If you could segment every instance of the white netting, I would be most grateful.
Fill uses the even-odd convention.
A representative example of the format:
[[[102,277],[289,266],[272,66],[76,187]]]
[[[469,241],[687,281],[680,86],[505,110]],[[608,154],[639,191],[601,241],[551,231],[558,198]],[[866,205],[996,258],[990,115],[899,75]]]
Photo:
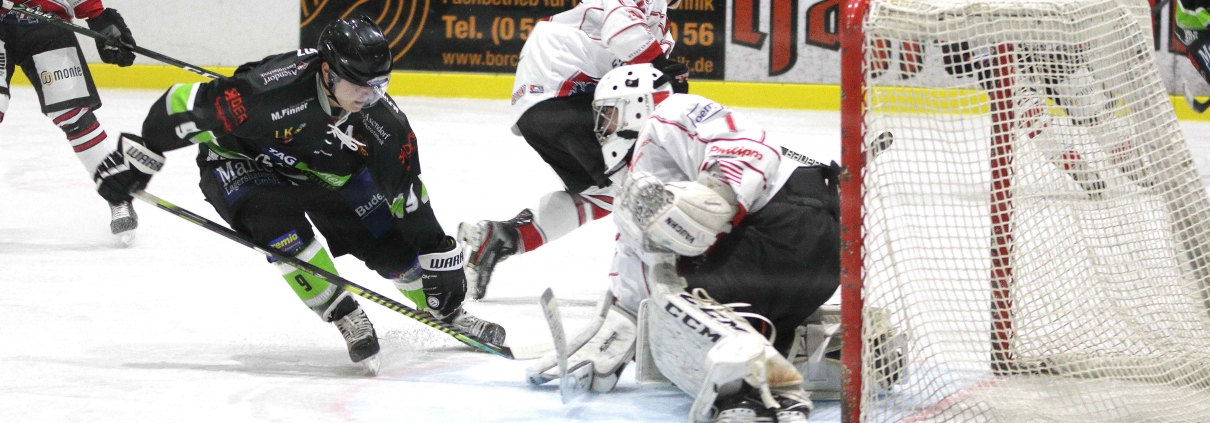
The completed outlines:
[[[1155,65],[1147,2],[1118,0],[1007,1],[872,0],[864,25],[865,96],[864,137],[867,144],[886,131],[894,135],[893,145],[877,157],[870,156],[863,171],[864,291],[862,421],[1038,422],[1210,422],[1210,318],[1206,285],[1210,280],[1210,206]],[[871,324],[883,312],[890,323]],[[883,389],[893,375],[899,380],[890,390]]]

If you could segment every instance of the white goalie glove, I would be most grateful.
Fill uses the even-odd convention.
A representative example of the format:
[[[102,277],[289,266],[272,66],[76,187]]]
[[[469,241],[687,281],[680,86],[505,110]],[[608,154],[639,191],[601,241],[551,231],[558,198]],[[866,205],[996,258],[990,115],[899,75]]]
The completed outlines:
[[[621,232],[629,239],[639,242],[644,250],[655,252],[670,251],[683,256],[696,256],[705,253],[715,242],[720,234],[730,231],[732,221],[736,213],[736,201],[734,193],[729,186],[703,173],[697,182],[676,182],[665,184],[655,176],[644,172],[634,171],[622,186],[618,195],[619,204],[615,209],[615,220]]]

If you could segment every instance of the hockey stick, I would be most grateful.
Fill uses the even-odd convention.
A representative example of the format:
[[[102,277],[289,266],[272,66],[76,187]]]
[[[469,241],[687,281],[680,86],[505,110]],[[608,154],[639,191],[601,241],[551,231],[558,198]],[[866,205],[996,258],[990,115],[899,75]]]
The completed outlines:
[[[588,390],[593,380],[594,367],[592,361],[583,361],[569,368],[568,358],[571,353],[568,349],[566,335],[557,303],[552,291],[549,287],[542,295],[540,299],[540,304],[551,332],[555,349],[557,353],[557,366],[559,370],[559,383],[562,404],[565,404],[585,394]]]
[[[880,133],[876,138],[867,148],[871,158],[877,157],[890,148],[894,141],[894,136],[890,131]],[[782,156],[788,158],[804,165],[815,167],[817,166],[824,167],[828,165],[805,155],[789,149],[789,148],[782,146],[780,148]]]
[[[229,239],[294,267],[322,280],[336,285],[349,292],[375,302],[385,307],[422,323],[453,337],[462,343],[508,359],[515,359],[511,350],[508,346],[499,346],[483,340],[421,314],[416,310],[306,262],[280,252],[274,249],[261,247],[247,237],[228,228],[157,197],[144,191],[135,191],[132,196]]]
[[[4,9],[8,9],[37,18],[51,24],[77,33],[86,36],[126,48],[143,55],[197,74],[211,78],[222,78],[223,75],[207,70],[141,47],[127,44],[118,39],[69,22],[52,14],[28,8],[24,5],[17,5],[8,0],[0,0]]]
[[[1203,102],[1196,99],[1191,89],[1189,88],[1187,82],[1182,84],[1184,96],[1190,108],[1192,108],[1195,112],[1200,114],[1205,112],[1210,106],[1210,99]]]
[[[1164,7],[1171,1],[1169,0],[1158,0],[1155,4],[1151,9],[1151,15],[1159,15]]]

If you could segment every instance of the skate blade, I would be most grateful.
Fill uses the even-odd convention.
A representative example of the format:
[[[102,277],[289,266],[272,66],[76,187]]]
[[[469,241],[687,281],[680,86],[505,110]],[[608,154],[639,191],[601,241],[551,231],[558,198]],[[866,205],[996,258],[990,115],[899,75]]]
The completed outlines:
[[[358,363],[362,366],[367,375],[372,376],[377,376],[380,368],[380,360],[378,354],[375,355],[362,360]]]
[[[136,237],[135,231],[131,230],[132,231],[127,231],[116,234],[114,234],[114,237],[117,241],[119,247],[124,248],[132,247]]]

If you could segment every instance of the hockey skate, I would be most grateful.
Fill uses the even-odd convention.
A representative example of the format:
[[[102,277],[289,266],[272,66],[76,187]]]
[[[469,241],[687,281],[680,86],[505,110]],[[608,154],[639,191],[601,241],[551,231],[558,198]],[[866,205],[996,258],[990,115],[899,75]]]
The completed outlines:
[[[134,231],[138,226],[138,218],[130,201],[115,203],[110,203],[111,219],[110,225],[112,234],[117,235],[123,243],[128,244],[133,241],[134,235]]]
[[[475,301],[483,298],[495,266],[510,256],[517,254],[520,236],[516,227],[532,222],[533,214],[531,210],[525,209],[512,219],[505,221],[482,221],[475,223],[464,222],[459,225],[459,236],[466,249],[467,262],[465,266],[468,282],[468,296]]]
[[[442,316],[431,311],[426,312],[443,322],[463,332],[490,343],[497,345],[503,345],[506,338],[506,333],[503,327],[495,323],[487,321],[472,315],[460,307],[448,316]]]
[[[810,412],[814,407],[807,393],[800,390],[789,392],[773,392],[773,399],[778,403],[778,408],[772,409],[765,406],[755,390],[751,390],[746,393],[742,393],[718,399],[714,408],[715,412],[711,420],[712,423],[762,423],[766,422],[793,423],[807,423]]]
[[[380,346],[373,326],[364,311],[351,296],[342,296],[338,304],[332,307],[330,314],[325,320],[334,323],[346,341],[351,361],[362,364],[371,374],[377,374],[379,364],[377,355],[380,350]]]
[[[721,398],[716,402],[715,411],[710,423],[741,423],[774,422],[773,414],[770,410],[763,406],[759,400],[750,398],[746,395],[741,393],[732,396]]]
[[[807,423],[809,414],[813,409],[813,403],[807,393],[801,390],[795,390],[787,392],[774,392],[773,397],[778,403],[780,407],[773,411],[776,417],[776,421],[780,423]]]

